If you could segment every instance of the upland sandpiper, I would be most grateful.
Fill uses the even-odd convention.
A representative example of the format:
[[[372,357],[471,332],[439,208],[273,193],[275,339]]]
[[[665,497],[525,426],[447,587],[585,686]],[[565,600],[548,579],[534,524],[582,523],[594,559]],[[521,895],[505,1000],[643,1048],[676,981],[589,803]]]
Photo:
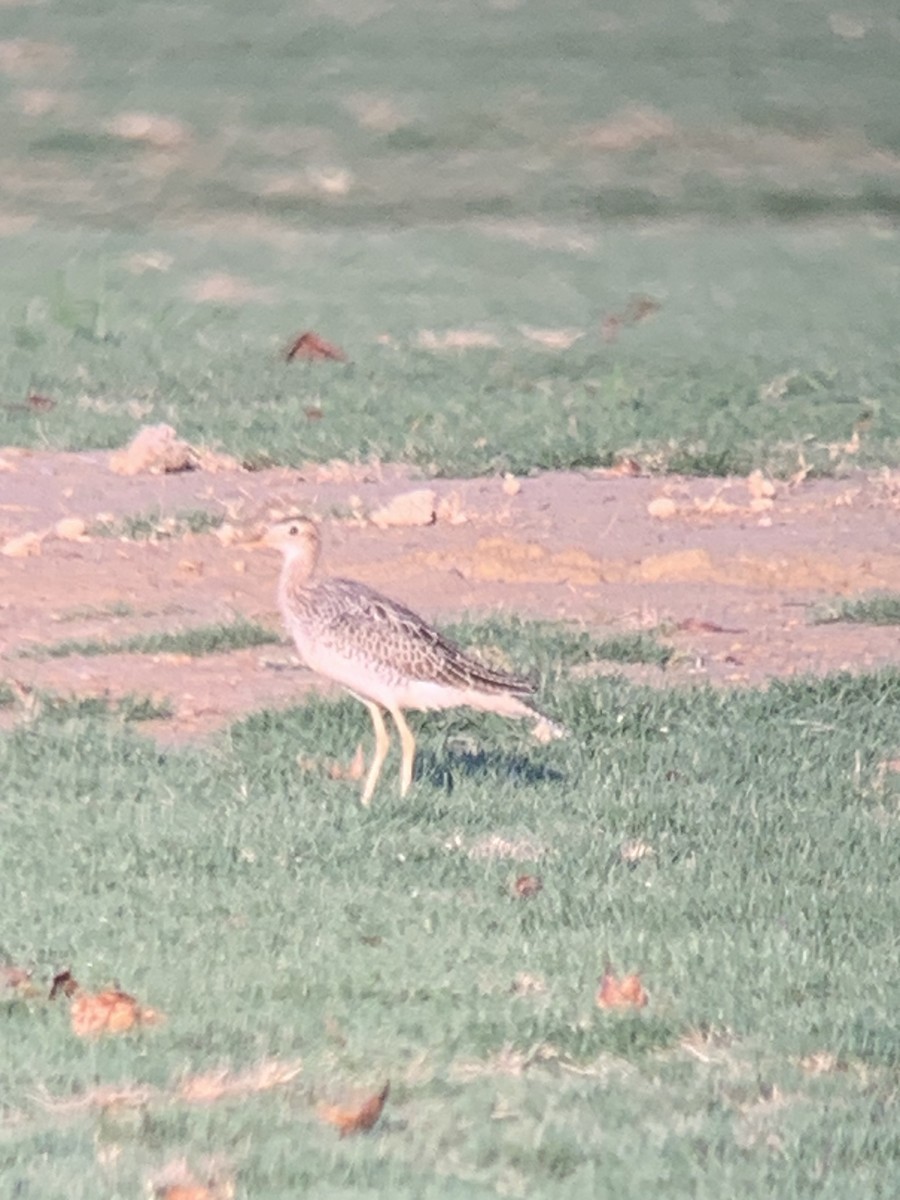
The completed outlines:
[[[262,542],[285,555],[278,590],[279,608],[302,659],[314,671],[342,685],[368,708],[375,732],[375,753],[362,791],[362,805],[369,805],[391,743],[383,713],[389,712],[399,732],[402,752],[399,794],[405,797],[413,778],[415,739],[404,717],[404,709],[430,710],[464,706],[512,717],[531,718],[557,729],[524,701],[536,691],[534,682],[490,667],[473,659],[412,611],[362,583],[335,577],[314,581],[321,543],[317,526],[307,518],[296,516],[271,525]]]

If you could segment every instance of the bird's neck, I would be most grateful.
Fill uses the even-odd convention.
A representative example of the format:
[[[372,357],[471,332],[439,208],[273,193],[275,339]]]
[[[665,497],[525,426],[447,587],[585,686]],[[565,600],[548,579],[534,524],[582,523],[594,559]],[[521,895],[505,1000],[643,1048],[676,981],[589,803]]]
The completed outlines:
[[[285,554],[281,574],[281,584],[283,589],[295,590],[309,586],[316,568],[317,553],[312,550],[298,547],[290,550]]]

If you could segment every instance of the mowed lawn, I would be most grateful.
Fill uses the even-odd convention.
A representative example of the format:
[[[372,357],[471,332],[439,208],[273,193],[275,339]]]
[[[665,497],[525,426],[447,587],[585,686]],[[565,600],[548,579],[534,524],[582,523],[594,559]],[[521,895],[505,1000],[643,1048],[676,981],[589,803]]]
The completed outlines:
[[[358,807],[358,782],[338,778],[371,730],[355,701],[256,714],[203,747],[163,750],[133,726],[164,711],[142,696],[110,708],[75,697],[20,697],[0,663],[0,707],[23,711],[0,735],[0,962],[33,970],[31,986],[0,990],[0,1194],[44,1200],[176,1199],[165,1179],[211,1185],[180,1200],[532,1197],[698,1200],[891,1200],[900,1193],[897,880],[900,875],[900,674],[777,683],[763,691],[653,690],[590,675],[591,659],[548,629],[495,628],[506,652],[545,671],[545,706],[572,729],[569,740],[544,746],[497,718],[423,718],[417,783],[401,803],[394,756],[370,811]],[[0,46],[0,444],[72,450],[121,446],[144,424],[168,421],[189,441],[234,453],[248,466],[333,459],[399,461],[428,476],[607,465],[626,455],[650,471],[829,473],[900,466],[900,234],[900,81],[896,5],[671,3],[507,3],[346,0],[325,5],[49,0],[4,6]],[[89,992],[116,983],[166,1019],[116,1037],[77,1038],[64,999],[47,1000],[51,976],[67,967]],[[320,1107],[376,1094],[390,1080],[390,1096],[373,1132],[341,1139]],[[638,1011],[606,1012],[594,1000],[605,967],[639,976],[650,1000]],[[344,348],[348,362],[284,362],[285,345],[306,328]],[[14,471],[0,473],[0,505],[16,505]],[[523,897],[521,876],[540,877],[541,890]]]
[[[126,19],[111,2],[53,0],[3,9],[0,231],[4,265],[0,320],[0,443],[76,449],[121,445],[145,422],[171,421],[186,438],[234,452],[251,465],[337,458],[402,460],[430,475],[606,464],[626,454],[651,469],[721,474],[761,467],[783,474],[900,463],[900,368],[895,327],[900,285],[896,216],[900,209],[900,95],[895,4],[880,0],[845,15],[823,0],[788,7],[771,0],[747,8],[656,0],[633,4],[370,3],[358,0],[326,5],[221,2],[131,6]],[[285,364],[280,355],[292,336],[309,327],[346,350],[350,363]]]
[[[404,461],[428,476],[610,464],[624,454],[651,470],[708,474],[743,473],[757,466],[784,476],[807,470],[830,473],[900,463],[900,356],[894,331],[900,288],[896,235],[889,228],[753,229],[595,230],[565,246],[536,245],[496,228],[377,233],[298,234],[274,245],[252,236],[195,238],[156,230],[143,235],[48,232],[8,239],[0,350],[0,443],[67,449],[121,446],[144,424],[168,421],[187,439],[238,454],[249,466],[336,458]],[[293,334],[310,327],[345,349],[349,362],[285,363],[281,353]],[[605,342],[600,331],[605,316],[627,313],[634,297],[652,298],[658,309]],[[237,288],[234,304],[195,299],[212,277],[213,287]],[[166,270],[135,270],[135,256],[165,256]]]
[[[37,995],[4,999],[2,1173],[11,1194],[65,1200],[136,1195],[181,1156],[198,1177],[217,1172],[243,1196],[453,1196],[886,1197],[900,1187],[900,1149],[894,1103],[898,1081],[896,880],[900,871],[897,671],[773,685],[763,693],[644,689],[617,679],[551,679],[544,703],[572,729],[571,739],[543,747],[501,719],[423,718],[417,780],[405,802],[396,795],[396,756],[368,812],[357,805],[358,783],[328,777],[369,734],[365,710],[352,700],[251,716],[206,748],[164,751],[113,719],[43,716],[0,739],[4,871],[0,875],[0,945],[9,960],[34,969]],[[163,1024],[91,1041],[73,1035],[63,999],[46,1002],[43,989],[62,966],[91,991],[115,981],[167,1017]],[[320,1103],[376,1092],[389,1079],[392,1093],[374,1132],[343,1139],[316,1115]],[[639,1011],[601,1011],[594,996],[605,965],[639,974],[650,1001]],[[205,1102],[190,1101],[192,1079],[228,1069]],[[294,1079],[258,1092],[238,1081],[261,1067],[270,1081],[297,1069]],[[531,899],[515,894],[520,875],[539,875],[544,887]],[[523,648],[541,658],[542,632]]]

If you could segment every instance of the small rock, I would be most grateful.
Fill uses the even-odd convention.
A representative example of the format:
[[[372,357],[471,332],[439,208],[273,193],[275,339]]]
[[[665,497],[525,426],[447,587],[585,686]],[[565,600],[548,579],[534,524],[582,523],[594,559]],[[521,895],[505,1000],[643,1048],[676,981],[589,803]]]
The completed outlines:
[[[127,448],[111,455],[109,462],[111,470],[119,474],[129,476],[142,473],[159,474],[177,472],[192,469],[196,464],[196,459],[191,447],[179,439],[174,428],[167,424],[142,427]]]
[[[59,520],[54,527],[55,536],[64,540],[77,541],[86,540],[87,523],[82,519],[77,517],[67,517]]]
[[[521,490],[521,481],[510,473],[505,473],[502,482],[502,489],[505,495],[512,497],[518,495]]]
[[[13,558],[18,558],[41,555],[42,549],[43,534],[31,531],[12,538],[5,542],[0,552],[5,556]]]
[[[436,507],[436,520],[453,525],[458,525],[468,522],[468,517],[463,507],[462,500],[459,492],[455,491],[441,498]]]
[[[428,526],[436,520],[436,493],[430,489],[419,489],[397,495],[386,504],[373,511],[370,515],[371,520],[379,529],[395,526]]]
[[[750,495],[753,500],[764,499],[772,499],[776,494],[776,488],[774,483],[763,475],[762,471],[756,469],[750,473],[747,479],[747,485]]]
[[[241,532],[231,523],[226,521],[213,531],[214,535],[223,546],[230,546],[241,539]]]
[[[674,517],[677,513],[677,506],[674,500],[669,497],[661,496],[651,501],[647,507],[648,514],[659,519],[666,519]]]

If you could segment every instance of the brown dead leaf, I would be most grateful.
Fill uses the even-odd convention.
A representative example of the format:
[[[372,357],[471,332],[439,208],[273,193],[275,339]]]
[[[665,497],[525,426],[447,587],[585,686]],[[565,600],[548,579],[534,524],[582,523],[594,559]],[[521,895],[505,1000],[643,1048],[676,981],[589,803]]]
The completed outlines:
[[[157,1023],[164,1018],[156,1010],[142,1007],[133,996],[114,988],[110,988],[98,993],[83,992],[68,971],[57,977],[51,990],[51,998],[57,989],[71,997],[70,1017],[73,1031],[79,1037],[97,1036],[104,1034],[125,1032],[137,1026]],[[68,980],[63,979],[68,974]]]
[[[641,983],[639,975],[635,973],[617,978],[608,965],[599,983],[595,999],[598,1007],[606,1009],[618,1009],[643,1008],[648,1003],[648,995]]]
[[[0,994],[12,992],[21,995],[33,994],[33,986],[31,982],[32,971],[28,970],[10,964],[0,965]]]
[[[307,420],[312,421],[317,421],[323,419],[324,414],[323,410],[317,406],[308,406],[304,408],[304,414]]]
[[[623,317],[626,323],[637,324],[656,314],[661,309],[661,303],[652,297],[644,295],[637,295],[630,298]]]
[[[55,999],[57,995],[61,994],[69,999],[78,991],[80,986],[72,974],[70,970],[66,969],[56,974],[53,979],[49,996],[49,1000]]]
[[[175,1184],[156,1189],[154,1195],[160,1200],[214,1200],[215,1194],[210,1188],[202,1184],[183,1183],[185,1184]]]
[[[56,401],[49,397],[36,393],[30,393],[27,397],[26,402],[26,406],[33,411],[50,411],[56,407]]]
[[[674,629],[679,632],[698,632],[740,634],[747,631],[743,629],[723,627],[715,622],[695,617],[688,617],[678,622]]]
[[[515,879],[512,888],[513,894],[520,899],[529,899],[533,898],[539,894],[543,887],[543,882],[540,876],[529,874],[522,874]]]
[[[284,355],[286,361],[291,361],[297,358],[307,361],[328,360],[340,362],[347,362],[347,356],[341,348],[334,344],[328,342],[313,331],[309,330],[297,336],[285,350]]]
[[[362,743],[359,743],[353,756],[349,763],[344,763],[336,760],[311,756],[298,755],[296,761],[301,770],[313,773],[323,773],[328,777],[334,780],[360,781],[365,773],[365,757]]]
[[[327,764],[327,771],[331,779],[340,780],[358,781],[362,779],[365,773],[365,757],[362,743],[358,743],[352,759],[346,765],[335,761]]]
[[[361,1105],[354,1107],[344,1107],[323,1102],[317,1106],[316,1113],[321,1121],[335,1126],[339,1131],[342,1138],[347,1135],[370,1130],[379,1119],[390,1090],[390,1084],[388,1080],[380,1092],[366,1099]]]
[[[608,314],[602,318],[600,328],[601,336],[604,342],[615,342],[623,328],[641,323],[646,320],[660,310],[662,304],[652,297],[644,295],[635,295],[630,298],[623,312]]]

